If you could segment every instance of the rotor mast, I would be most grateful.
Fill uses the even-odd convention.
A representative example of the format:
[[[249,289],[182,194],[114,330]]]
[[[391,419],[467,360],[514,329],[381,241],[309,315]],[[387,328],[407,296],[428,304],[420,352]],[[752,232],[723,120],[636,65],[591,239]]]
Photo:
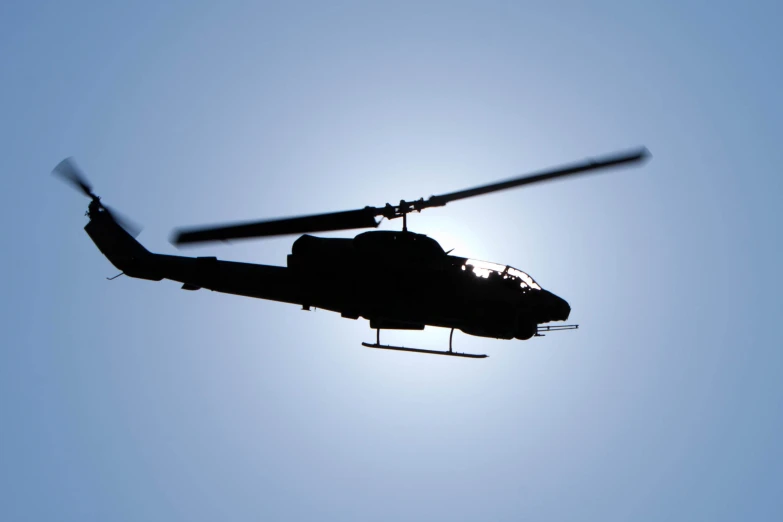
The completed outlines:
[[[403,218],[403,232],[407,232],[407,214],[413,212],[420,212],[425,208],[432,206],[443,206],[446,204],[433,201],[434,196],[425,201],[423,198],[409,202],[404,200],[400,200],[399,205],[393,206],[387,203],[383,208],[366,207],[367,210],[377,211],[377,214],[388,220],[399,218]]]

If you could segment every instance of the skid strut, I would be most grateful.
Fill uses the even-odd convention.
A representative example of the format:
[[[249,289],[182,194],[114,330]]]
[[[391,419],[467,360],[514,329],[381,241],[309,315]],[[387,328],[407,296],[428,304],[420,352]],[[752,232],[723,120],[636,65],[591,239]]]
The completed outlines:
[[[380,329],[376,329],[376,343],[374,344],[363,342],[362,345],[371,348],[382,349],[420,353],[461,357],[472,358],[486,358],[489,356],[482,354],[474,354],[454,352],[452,349],[452,344],[454,329],[451,329],[449,340],[449,350],[445,351],[429,350],[423,349],[383,345],[380,344]]]

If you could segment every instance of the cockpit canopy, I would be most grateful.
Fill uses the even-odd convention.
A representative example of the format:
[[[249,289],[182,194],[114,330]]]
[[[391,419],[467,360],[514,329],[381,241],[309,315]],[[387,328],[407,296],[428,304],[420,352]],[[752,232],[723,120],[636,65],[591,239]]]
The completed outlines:
[[[472,259],[465,259],[461,270],[471,270],[477,277],[488,278],[491,276],[498,276],[507,280],[518,281],[521,287],[536,290],[541,290],[541,288],[530,275],[518,269],[505,265]]]

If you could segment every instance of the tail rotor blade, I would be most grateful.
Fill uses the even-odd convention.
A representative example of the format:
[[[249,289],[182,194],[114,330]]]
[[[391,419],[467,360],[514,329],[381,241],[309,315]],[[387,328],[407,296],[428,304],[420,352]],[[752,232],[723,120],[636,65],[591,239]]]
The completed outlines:
[[[68,157],[60,162],[53,170],[52,174],[57,176],[67,183],[71,184],[75,188],[91,198],[97,198],[92,191],[92,187],[89,183],[81,170],[72,157]]]
[[[140,234],[143,229],[144,228],[113,208],[102,204],[103,208],[116,223],[130,235],[135,238]]]
[[[78,190],[90,198],[111,217],[114,222],[135,238],[140,234],[142,227],[115,210],[103,204],[98,197],[93,193],[91,184],[87,180],[83,172],[78,166],[72,156],[60,161],[60,163],[53,169],[52,174],[58,177]]]

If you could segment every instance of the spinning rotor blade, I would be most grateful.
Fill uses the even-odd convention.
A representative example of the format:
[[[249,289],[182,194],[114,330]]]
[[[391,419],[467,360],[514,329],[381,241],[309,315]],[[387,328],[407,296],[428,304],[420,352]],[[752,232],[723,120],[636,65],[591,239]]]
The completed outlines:
[[[134,239],[140,234],[143,229],[143,227],[117,211],[114,208],[101,204],[101,206],[118,225],[131,235]]]
[[[176,245],[191,243],[246,238],[259,237],[327,231],[344,230],[364,228],[374,228],[379,225],[374,218],[377,214],[376,209],[369,207],[363,209],[286,218],[256,222],[238,223],[215,227],[181,229],[175,230],[171,241]]]
[[[172,243],[179,245],[190,243],[293,234],[366,228],[376,228],[379,223],[374,219],[379,216],[389,219],[403,217],[408,213],[434,207],[444,206],[450,202],[559,178],[579,175],[597,170],[639,162],[649,157],[649,153],[645,147],[636,150],[596,159],[589,159],[581,162],[499,182],[413,201],[400,201],[399,206],[387,204],[383,207],[366,207],[361,209],[255,222],[237,223],[212,227],[197,227],[175,230],[172,236]]]
[[[72,157],[68,157],[60,162],[53,170],[51,174],[59,176],[64,181],[70,184],[87,196],[94,199],[98,197],[92,192],[92,188],[81,170]]]
[[[115,210],[105,205],[101,202],[99,197],[92,192],[92,187],[83,172],[78,166],[72,157],[68,157],[60,162],[53,170],[52,174],[57,176],[67,183],[71,184],[75,188],[91,199],[111,217],[118,225],[135,238],[140,234],[142,227]]]
[[[649,151],[644,147],[637,150],[597,159],[589,159],[581,162],[495,183],[436,196],[431,196],[427,201],[423,202],[422,208],[438,206],[443,206],[450,202],[531,184],[538,183],[558,178],[578,175],[592,171],[641,161],[649,157]]]

